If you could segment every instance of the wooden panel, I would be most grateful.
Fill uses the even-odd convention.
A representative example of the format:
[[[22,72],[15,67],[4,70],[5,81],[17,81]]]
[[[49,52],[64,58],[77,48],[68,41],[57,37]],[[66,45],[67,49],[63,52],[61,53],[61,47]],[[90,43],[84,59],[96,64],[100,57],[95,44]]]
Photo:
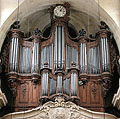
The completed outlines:
[[[38,91],[38,85],[35,85],[31,84],[31,90],[32,88],[31,95],[32,96],[31,100],[32,98],[31,103],[38,103],[39,94],[38,96],[39,92],[38,94],[39,89]]]
[[[99,104],[100,104],[101,100],[100,99],[100,88],[99,84],[98,84],[91,82],[90,89],[90,93],[91,91],[90,96],[90,102],[92,105],[96,104],[94,105]]]
[[[87,101],[87,85],[83,86],[80,86],[80,97],[81,103],[85,103],[86,105]]]
[[[24,103],[22,102],[26,103],[24,102],[28,103],[29,101],[29,84],[27,83],[23,83],[25,84],[21,84],[20,87],[19,100],[20,103]]]

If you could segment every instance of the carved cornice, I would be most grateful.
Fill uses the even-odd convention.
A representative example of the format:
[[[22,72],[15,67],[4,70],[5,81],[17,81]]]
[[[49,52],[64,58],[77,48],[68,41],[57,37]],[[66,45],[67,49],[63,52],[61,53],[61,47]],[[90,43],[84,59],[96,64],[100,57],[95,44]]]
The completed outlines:
[[[17,118],[15,119],[22,118],[23,118],[24,115],[24,119],[28,119],[26,118],[33,119],[97,119],[95,118],[100,119],[115,119],[117,118],[113,115],[105,113],[91,111],[76,105],[76,104],[73,103],[69,101],[67,102],[65,102],[64,98],[60,97],[57,97],[55,100],[55,102],[51,101],[50,101],[46,103],[42,106],[28,111],[21,112],[17,112],[10,114],[9,114],[1,118],[3,119],[7,119],[11,117],[12,115],[12,118]]]

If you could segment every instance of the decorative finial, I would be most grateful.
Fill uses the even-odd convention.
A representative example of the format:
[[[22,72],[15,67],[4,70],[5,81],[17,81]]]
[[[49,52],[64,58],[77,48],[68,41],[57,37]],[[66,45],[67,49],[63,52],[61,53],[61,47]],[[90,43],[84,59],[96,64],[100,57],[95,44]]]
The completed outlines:
[[[10,28],[11,30],[14,29],[19,29],[20,27],[20,21],[15,21],[11,26]]]
[[[86,32],[84,29],[81,29],[79,32],[80,37],[81,36],[85,36]]]
[[[101,26],[100,24],[100,29],[109,29],[108,25],[103,21],[100,22]]]
[[[40,36],[41,35],[41,31],[37,28],[34,30],[34,34]]]

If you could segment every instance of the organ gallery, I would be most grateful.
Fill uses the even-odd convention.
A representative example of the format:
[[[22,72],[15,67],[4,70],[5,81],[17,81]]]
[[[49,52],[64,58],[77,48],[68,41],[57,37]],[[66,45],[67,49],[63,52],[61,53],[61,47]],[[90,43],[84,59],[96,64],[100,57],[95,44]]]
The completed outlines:
[[[93,116],[95,112],[100,112],[105,114],[106,110],[105,101],[112,84],[114,75],[114,63],[115,61],[112,57],[114,53],[112,52],[117,49],[112,44],[113,41],[112,34],[107,24],[103,21],[100,22],[99,29],[98,31],[94,31],[95,35],[88,36],[86,31],[82,28],[78,33],[73,25],[70,24],[70,3],[65,3],[63,4],[57,4],[53,6],[49,9],[51,22],[49,26],[45,28],[44,32],[42,32],[37,28],[31,33],[26,34],[20,30],[19,21],[17,21],[12,25],[8,34],[8,52],[7,67],[7,71],[6,75],[9,89],[11,93],[12,98],[12,102],[11,106],[12,108],[12,112],[19,112],[23,111],[25,112],[33,109],[39,107],[41,107],[50,103],[52,106],[57,100],[58,105],[60,103],[59,107],[65,108],[64,107],[61,102],[66,106],[69,101],[70,105],[74,105],[93,111]],[[59,116],[64,113],[62,113],[60,108],[59,115],[53,118],[55,119],[69,119],[67,116]],[[39,119],[46,119],[46,116],[41,117],[42,113],[40,111]],[[110,116],[106,114],[105,118],[115,119],[115,117]],[[79,119],[83,118],[88,119],[85,115],[79,115]],[[95,119],[96,118],[87,116],[91,119]],[[76,116],[73,118],[78,119],[78,117]],[[52,115],[50,119],[53,119]],[[3,117],[5,119],[8,117]],[[73,119],[72,115],[71,119]],[[81,109],[80,108],[79,113]]]

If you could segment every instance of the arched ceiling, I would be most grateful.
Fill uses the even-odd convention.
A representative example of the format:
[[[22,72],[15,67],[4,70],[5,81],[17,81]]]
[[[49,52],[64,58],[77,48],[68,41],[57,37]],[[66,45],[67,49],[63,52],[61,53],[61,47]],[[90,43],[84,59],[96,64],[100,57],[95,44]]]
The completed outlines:
[[[45,10],[42,10],[28,16],[21,20],[21,30],[25,32],[29,32],[27,31],[33,32],[35,28],[39,28],[42,32],[44,28],[45,27],[49,24],[51,23],[50,14],[48,11],[48,9],[43,9]],[[70,19],[69,23],[71,23],[76,29],[78,33],[79,31],[79,30],[83,28],[87,31],[89,31],[89,34],[93,34],[93,33],[97,32],[98,28],[99,21],[97,20],[93,17],[87,14],[80,11],[77,11],[73,9],[69,10],[71,11],[70,15]]]
[[[48,9],[51,6],[59,3],[69,2],[70,6],[71,4],[70,10],[71,8],[70,20],[71,18],[70,23],[76,27],[77,31],[78,31],[82,28],[87,29],[85,30],[89,31],[89,34],[93,33],[96,31],[97,33],[99,22],[99,16],[100,18],[100,19],[106,22],[114,34],[117,44],[118,45],[120,44],[120,37],[119,39],[120,30],[112,19],[103,9],[99,7],[100,11],[100,17],[99,14],[98,9],[98,5],[95,0],[65,0],[67,1],[61,0],[24,0],[20,6],[19,21],[20,19],[21,25],[21,30],[25,31],[25,32],[29,31],[33,31],[34,29],[38,27],[41,31],[45,28],[44,27],[50,23],[50,19]],[[6,21],[3,25],[0,30],[0,42],[1,42],[0,47],[0,49],[5,38],[6,34],[9,29],[11,24],[16,20],[17,8],[13,13]],[[119,49],[120,51],[120,49],[118,46]]]

